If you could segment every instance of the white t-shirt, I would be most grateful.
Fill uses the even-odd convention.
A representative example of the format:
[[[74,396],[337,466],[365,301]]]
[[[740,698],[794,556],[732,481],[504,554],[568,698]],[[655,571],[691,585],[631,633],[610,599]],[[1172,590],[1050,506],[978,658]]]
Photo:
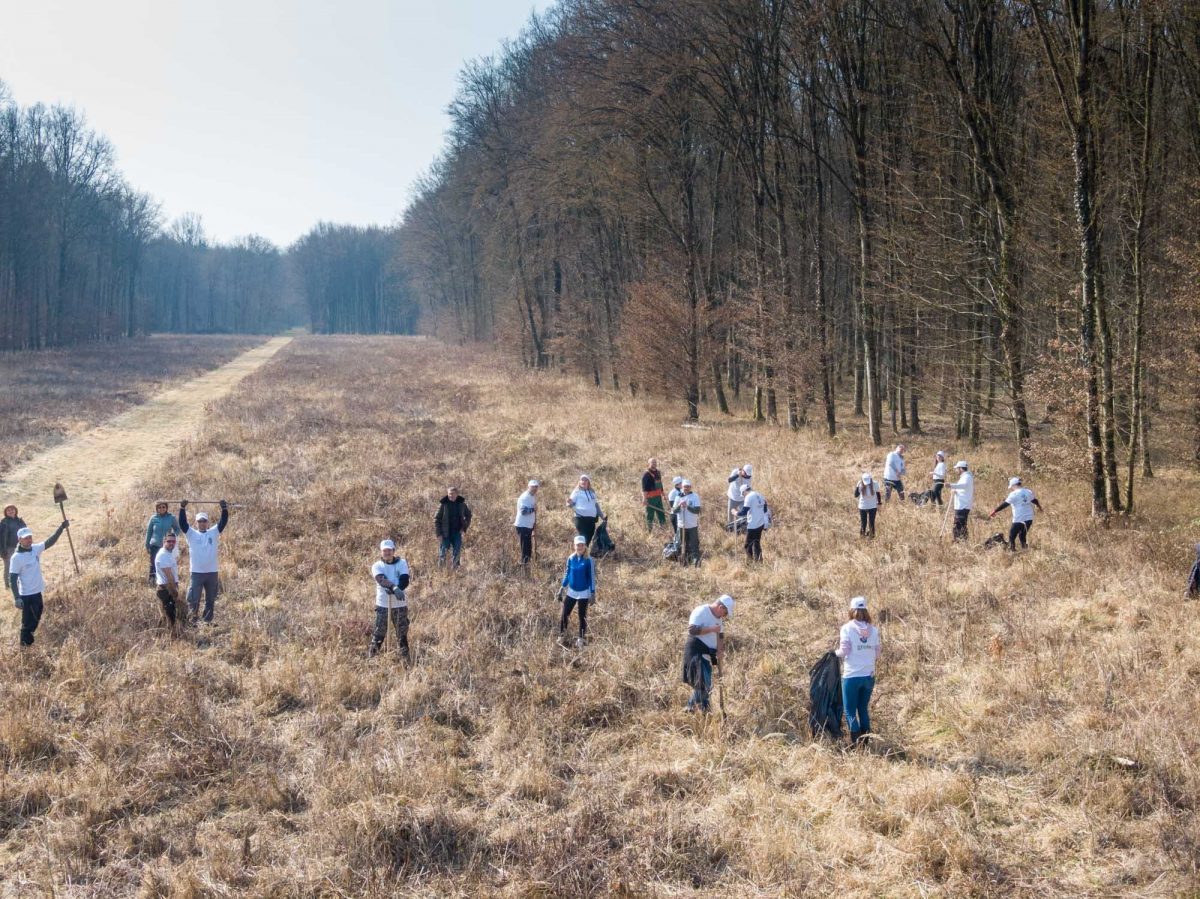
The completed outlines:
[[[165,572],[170,571],[175,583],[179,583],[178,558],[178,549],[170,551],[163,547],[158,552],[155,557],[155,581],[157,586],[166,586],[171,582],[167,577]]]
[[[688,494],[680,494],[676,501],[682,503],[678,511],[678,518],[680,527],[686,529],[698,527],[699,520],[698,515],[701,509],[701,500],[695,492]]]
[[[570,495],[570,503],[574,508],[575,514],[582,517],[598,517],[598,505],[595,492],[576,487]]]
[[[18,575],[18,592],[21,597],[30,596],[43,592],[45,584],[40,564],[40,556],[45,550],[45,543],[33,543],[29,552],[15,551],[10,560],[9,573]]]
[[[746,525],[748,529],[756,529],[764,527],[767,519],[765,498],[760,493],[752,490],[745,495],[743,502],[747,510],[747,521]]]
[[[841,627],[839,645],[843,646],[849,642],[849,652],[843,659],[842,678],[869,676],[875,673],[876,662],[881,648],[881,639],[879,629],[872,624],[860,626],[861,622],[848,621]]]
[[[953,492],[953,509],[958,510],[969,510],[973,509],[974,488],[973,473],[964,470],[956,484],[950,486]]]
[[[527,490],[518,497],[516,506],[517,510],[514,522],[515,527],[533,528],[536,522],[537,497]]]
[[[387,563],[380,559],[373,564],[371,569],[372,579],[382,574],[392,585],[398,585],[402,575],[409,574],[409,568],[406,560],[396,557],[392,563]],[[386,589],[376,581],[376,608],[407,608],[407,600],[402,591],[400,596],[394,596],[388,593]]]
[[[214,573],[218,571],[219,532],[216,525],[211,525],[206,531],[202,532],[192,525],[184,534],[184,539],[188,546],[190,558],[190,573],[195,574]]]
[[[887,480],[897,481],[902,479],[906,471],[905,461],[898,451],[892,451],[886,456],[884,478]]]
[[[689,618],[688,626],[709,627],[718,624],[721,628],[720,634],[724,632],[724,621],[716,617],[709,605],[705,604],[694,609]],[[698,635],[699,639],[712,649],[717,649],[718,643],[718,634],[714,633]]]
[[[1019,523],[1032,522],[1034,518],[1034,492],[1026,488],[1018,488],[1010,493],[1006,499],[1012,510],[1012,523]]]
[[[879,485],[873,482],[869,487],[860,481],[858,485],[858,508],[861,510],[869,510],[878,508],[879,504]]]
[[[946,477],[946,464],[944,460],[936,463],[932,473],[932,479],[936,481],[940,480],[944,482]]]
[[[742,485],[749,485],[751,482],[751,477],[742,476],[740,469],[734,469],[729,476],[735,478],[728,483],[727,495],[729,500],[738,502],[742,499],[740,490]]]
[[[668,502],[668,509],[673,510],[675,504],[683,493],[677,488],[673,488],[669,493],[667,498]],[[674,513],[672,510],[672,516]]]

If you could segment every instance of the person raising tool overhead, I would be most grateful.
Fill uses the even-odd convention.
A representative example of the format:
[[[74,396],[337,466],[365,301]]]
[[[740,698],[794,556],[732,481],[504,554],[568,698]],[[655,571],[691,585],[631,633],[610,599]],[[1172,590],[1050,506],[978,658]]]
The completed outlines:
[[[212,624],[215,602],[219,590],[218,561],[220,536],[228,524],[229,516],[228,502],[220,500],[219,505],[221,512],[216,528],[211,528],[208,514],[202,511],[196,515],[194,528],[189,525],[186,510],[188,503],[186,499],[180,501],[178,521],[189,550],[190,562],[190,581],[187,599],[191,626],[196,626],[199,613],[200,595],[203,591],[205,604],[202,618],[205,623]]]
[[[70,523],[65,518],[50,537],[40,543],[34,543],[32,529],[23,526],[17,533],[18,545],[10,561],[9,572],[9,585],[17,608],[21,610],[22,618],[19,636],[19,642],[22,648],[34,644],[34,634],[41,620],[44,608],[43,595],[45,585],[40,559],[45,550],[53,547]]]

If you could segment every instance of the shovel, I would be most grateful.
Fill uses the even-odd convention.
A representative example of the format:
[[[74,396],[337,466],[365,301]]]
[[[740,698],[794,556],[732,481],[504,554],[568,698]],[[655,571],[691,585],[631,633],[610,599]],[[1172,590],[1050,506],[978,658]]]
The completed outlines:
[[[66,492],[61,483],[56,482],[53,489],[53,501],[59,505],[64,522],[67,520],[65,513],[64,504],[68,497]],[[75,570],[78,576],[80,572],[76,554],[74,549],[72,537],[68,526],[67,531],[68,541],[70,546]]]

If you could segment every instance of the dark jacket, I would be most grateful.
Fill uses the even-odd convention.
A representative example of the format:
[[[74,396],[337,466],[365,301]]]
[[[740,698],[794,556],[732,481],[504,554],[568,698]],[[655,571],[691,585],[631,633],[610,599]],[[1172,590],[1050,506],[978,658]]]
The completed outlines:
[[[437,537],[448,538],[467,531],[471,523],[472,513],[464,497],[460,495],[453,501],[446,496],[442,497],[435,519],[435,530]]]
[[[5,517],[0,520],[0,551],[6,556],[14,552],[17,546],[17,532],[22,528],[26,527],[26,523],[18,516],[11,518]]]
[[[699,637],[689,636],[684,645],[682,671],[681,679],[683,683],[698,689],[704,689],[704,671],[703,667],[706,663],[710,669],[716,658],[716,650],[704,643]]]
[[[660,498],[660,503],[663,496],[663,485],[660,472],[656,470],[647,469],[643,474],[641,480],[641,487],[644,498],[649,499]]]

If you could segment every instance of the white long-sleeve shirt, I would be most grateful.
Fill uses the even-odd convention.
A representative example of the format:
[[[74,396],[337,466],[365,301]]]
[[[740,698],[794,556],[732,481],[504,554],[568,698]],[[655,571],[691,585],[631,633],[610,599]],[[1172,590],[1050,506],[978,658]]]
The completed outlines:
[[[842,626],[839,636],[839,643],[836,654],[844,660],[842,675],[843,679],[874,675],[877,662],[881,654],[881,637],[878,628],[872,624],[858,621],[848,621]]]
[[[537,498],[527,490],[521,494],[516,503],[516,516],[514,522],[515,527],[533,528],[536,522]]]
[[[892,451],[886,456],[884,476],[886,480],[898,481],[902,479],[906,472],[906,467],[904,457],[897,451]]]
[[[580,487],[576,487],[569,496],[569,505],[573,507],[576,515],[583,517],[597,517],[599,513],[598,501],[594,490],[585,490]]]
[[[932,480],[945,482],[946,474],[947,470],[945,461],[943,460],[937,462],[931,474]]]
[[[968,471],[963,471],[958,481],[954,484],[946,486],[953,492],[953,508],[957,511],[973,509],[974,493],[974,483],[973,474]]]

